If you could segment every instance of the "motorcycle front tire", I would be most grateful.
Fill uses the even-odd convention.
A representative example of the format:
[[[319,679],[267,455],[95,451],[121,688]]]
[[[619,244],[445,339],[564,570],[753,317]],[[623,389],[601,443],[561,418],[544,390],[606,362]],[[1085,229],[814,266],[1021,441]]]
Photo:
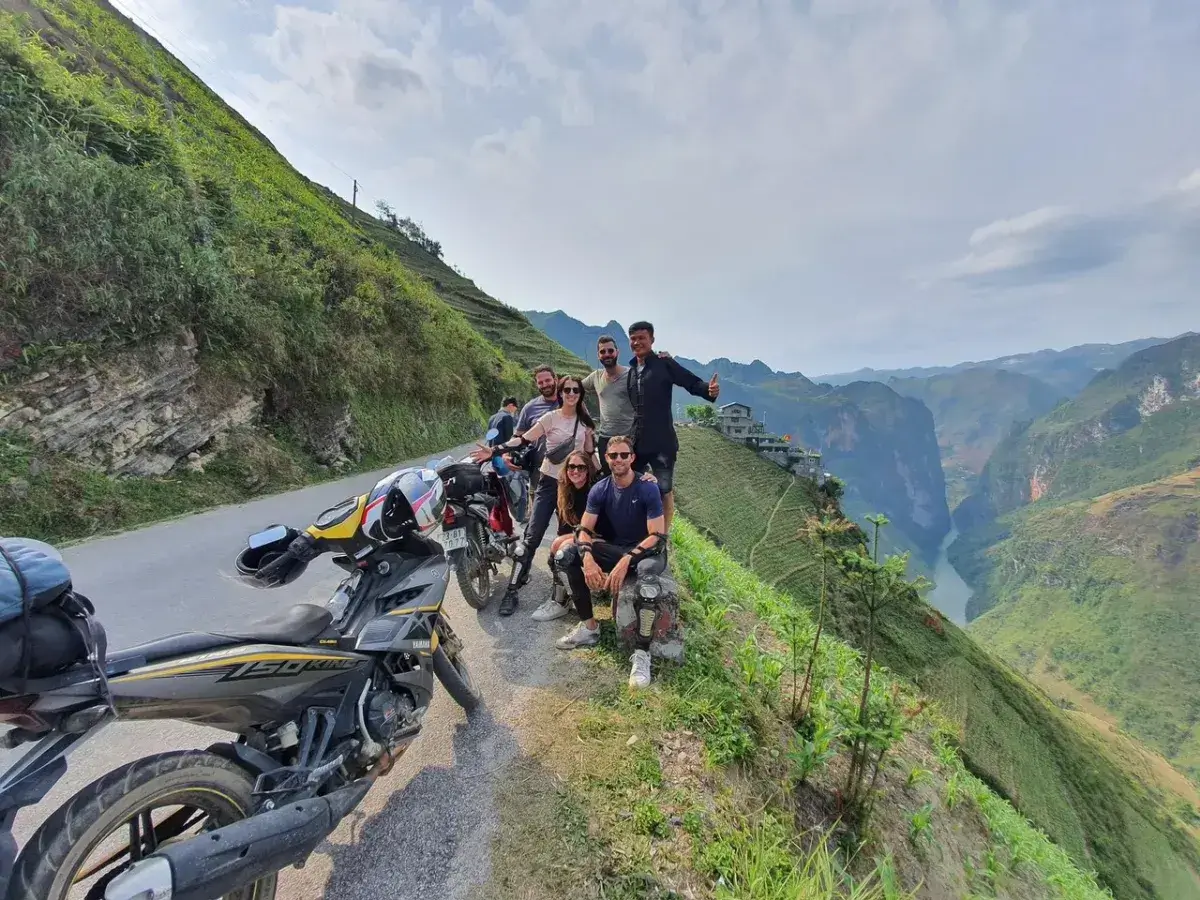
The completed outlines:
[[[478,520],[470,519],[467,524],[467,546],[462,551],[455,565],[456,580],[467,604],[477,610],[484,610],[490,602],[492,585],[490,566],[485,557],[485,536]]]
[[[434,672],[452,698],[469,714],[477,708],[482,701],[482,696],[461,653],[456,653],[453,660],[440,645],[433,653],[433,666]]]

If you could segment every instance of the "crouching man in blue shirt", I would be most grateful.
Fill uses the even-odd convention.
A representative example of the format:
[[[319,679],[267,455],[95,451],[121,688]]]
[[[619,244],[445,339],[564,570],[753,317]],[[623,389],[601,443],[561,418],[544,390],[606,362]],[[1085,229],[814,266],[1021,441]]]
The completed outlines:
[[[591,487],[574,546],[563,551],[558,561],[567,577],[576,609],[582,621],[573,631],[556,642],[560,650],[595,645],[599,639],[599,626],[593,611],[591,591],[606,589],[613,598],[617,597],[632,565],[639,579],[662,574],[667,564],[665,525],[662,498],[658,485],[639,477],[633,470],[634,458],[632,441],[627,435],[609,437],[606,449],[606,460],[612,474]],[[651,677],[650,641],[655,607],[652,602],[644,611],[638,602],[639,623],[637,646],[631,658],[630,687],[648,687]]]

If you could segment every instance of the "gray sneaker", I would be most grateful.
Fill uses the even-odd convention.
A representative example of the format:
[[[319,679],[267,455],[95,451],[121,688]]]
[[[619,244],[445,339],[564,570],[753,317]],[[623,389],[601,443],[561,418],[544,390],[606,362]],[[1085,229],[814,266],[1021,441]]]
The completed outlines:
[[[561,617],[567,615],[569,611],[567,607],[556,600],[553,595],[534,611],[531,617],[536,622],[550,621]]]
[[[631,655],[631,671],[628,682],[630,688],[636,689],[648,687],[651,681],[651,657],[647,651],[638,649]]]
[[[594,645],[599,642],[599,627],[593,630],[588,628],[586,622],[580,622],[576,628],[556,642],[557,648],[567,650]]]

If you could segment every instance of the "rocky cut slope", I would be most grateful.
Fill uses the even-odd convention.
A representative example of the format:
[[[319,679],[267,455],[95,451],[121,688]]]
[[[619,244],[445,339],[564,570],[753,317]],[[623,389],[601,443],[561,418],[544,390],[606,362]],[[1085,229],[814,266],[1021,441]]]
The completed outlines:
[[[0,327],[0,460],[18,461],[0,469],[0,481],[46,480],[44,495],[86,507],[88,471],[147,477],[221,462],[286,473],[286,478],[238,481],[242,490],[264,490],[320,475],[319,466],[372,466],[457,444],[473,434],[505,393],[529,394],[527,365],[544,360],[581,368],[584,364],[400,234],[353,210],[295,171],[265,138],[150,37],[100,0],[0,0]],[[111,495],[138,490],[122,482],[104,490]],[[34,452],[38,473],[21,468]],[[97,518],[73,507],[75,521]]]

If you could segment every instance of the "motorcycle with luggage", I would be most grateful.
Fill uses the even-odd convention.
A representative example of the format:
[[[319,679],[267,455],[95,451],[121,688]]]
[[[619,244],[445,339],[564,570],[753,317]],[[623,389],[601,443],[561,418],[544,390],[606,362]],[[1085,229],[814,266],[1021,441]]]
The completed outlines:
[[[6,749],[34,745],[0,777],[0,896],[8,900],[212,900],[274,900],[279,870],[305,861],[418,737],[438,681],[470,715],[482,701],[443,606],[451,568],[439,539],[445,501],[443,483],[434,471],[421,467],[396,470],[365,492],[324,511],[303,531],[279,523],[252,534],[234,564],[239,577],[256,587],[271,588],[294,582],[318,556],[333,551],[333,562],[347,573],[327,605],[300,604],[241,629],[174,634],[111,654],[93,604],[74,590],[66,566],[52,546],[12,541],[0,556],[0,601],[18,597],[22,609],[0,632],[17,623],[23,628],[17,665],[0,655],[0,722],[11,727],[0,739]],[[112,722],[175,720],[223,729],[234,737],[203,748],[150,755],[116,769],[79,791],[48,817],[18,855],[12,828],[17,811],[40,802],[67,771],[67,755]]]
[[[513,512],[519,499],[520,490],[512,475],[524,465],[532,447],[509,453],[510,464],[502,455],[478,464],[468,456],[457,461],[448,458],[437,465],[436,469],[444,485],[447,499],[443,519],[444,543],[454,566],[458,584],[466,602],[475,609],[483,610],[489,604],[493,593],[493,582],[505,560],[512,560],[507,587],[511,589],[523,548],[520,537],[514,533],[515,526]],[[492,428],[485,437],[489,442],[499,434]]]

